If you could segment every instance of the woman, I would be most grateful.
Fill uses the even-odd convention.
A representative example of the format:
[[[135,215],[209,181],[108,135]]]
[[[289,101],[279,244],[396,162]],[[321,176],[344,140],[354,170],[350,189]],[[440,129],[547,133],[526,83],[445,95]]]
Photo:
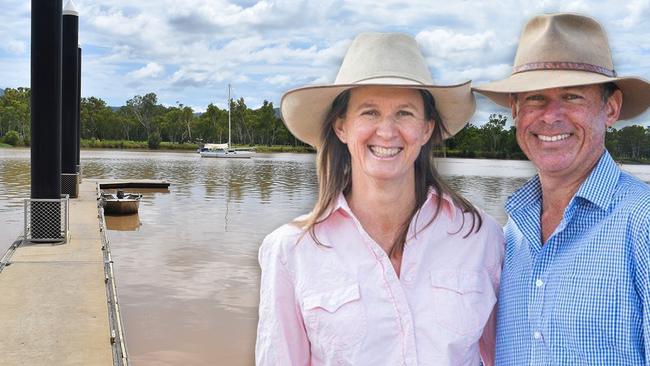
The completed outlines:
[[[317,203],[310,214],[280,228],[266,237],[258,253],[262,272],[256,359],[258,365],[477,365],[481,356],[486,364],[492,364],[494,332],[493,312],[501,267],[503,239],[500,226],[452,190],[441,180],[430,160],[432,145],[459,131],[474,112],[475,103],[468,83],[455,86],[433,86],[427,66],[413,38],[404,34],[364,33],[356,37],[348,50],[334,85],[304,87],[285,93],[281,105],[284,121],[296,137],[316,147],[320,190]]]

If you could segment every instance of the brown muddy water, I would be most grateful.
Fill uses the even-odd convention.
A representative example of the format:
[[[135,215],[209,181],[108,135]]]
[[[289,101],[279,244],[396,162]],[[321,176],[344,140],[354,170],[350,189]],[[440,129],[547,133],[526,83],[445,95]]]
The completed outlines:
[[[81,154],[84,178],[160,179],[172,183],[168,192],[144,191],[139,216],[107,218],[108,236],[111,243],[129,356],[133,365],[253,365],[254,348],[259,286],[258,248],[264,236],[277,227],[310,210],[317,195],[314,154],[258,154],[254,159],[201,159],[197,153],[83,150]],[[451,185],[502,223],[506,220],[502,206],[507,196],[535,173],[529,162],[492,160],[440,159],[437,166]],[[0,256],[21,233],[23,222],[23,199],[29,196],[30,182],[29,149],[0,149]],[[623,166],[627,170],[650,183],[650,166]]]

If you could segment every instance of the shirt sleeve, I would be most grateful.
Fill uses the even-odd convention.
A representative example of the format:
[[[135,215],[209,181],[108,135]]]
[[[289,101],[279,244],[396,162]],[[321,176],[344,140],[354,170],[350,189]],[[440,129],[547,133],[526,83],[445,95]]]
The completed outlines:
[[[650,219],[648,219],[645,224],[642,230],[643,234],[639,235],[635,248],[635,264],[636,268],[635,277],[636,288],[641,298],[643,314],[643,333],[645,356],[645,364],[650,366]]]
[[[479,349],[482,361],[485,366],[490,366],[494,365],[495,359],[496,331],[496,317],[498,304],[498,300],[493,309],[484,328],[483,333],[479,341]],[[505,247],[503,232],[500,226],[496,226],[496,229],[490,234],[489,239],[494,245],[492,265],[489,272],[494,291],[498,298],[499,287]]]
[[[295,297],[294,286],[289,272],[281,255],[281,243],[270,235],[264,241],[259,251],[259,261],[261,268],[259,316],[255,354],[257,366],[292,365],[308,365],[310,361],[310,347],[299,306]]]

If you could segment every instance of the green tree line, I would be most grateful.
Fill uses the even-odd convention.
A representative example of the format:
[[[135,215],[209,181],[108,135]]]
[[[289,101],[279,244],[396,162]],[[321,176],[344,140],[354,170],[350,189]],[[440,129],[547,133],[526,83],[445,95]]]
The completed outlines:
[[[80,107],[81,137],[86,140],[98,140],[147,141],[150,148],[157,148],[162,141],[173,144],[194,144],[204,142],[222,143],[228,141],[228,111],[210,103],[204,113],[197,113],[190,107],[179,103],[169,107],[159,104],[155,92],[142,95],[136,95],[120,107],[109,107],[102,99],[94,97],[82,98]],[[444,145],[438,152],[443,155],[461,157],[480,157],[510,159],[526,159],[517,143],[514,127],[506,128],[507,117],[500,114],[493,114],[480,126],[469,124],[453,137],[445,141]],[[231,132],[233,145],[305,145],[294,138],[285,127],[272,103],[265,100],[258,109],[249,108],[242,97],[231,101]],[[0,141],[14,145],[30,145],[30,119],[29,112],[30,88],[6,88],[0,99]],[[617,160],[650,162],[650,128],[634,125],[619,129],[611,128],[606,132],[606,144],[608,149]]]

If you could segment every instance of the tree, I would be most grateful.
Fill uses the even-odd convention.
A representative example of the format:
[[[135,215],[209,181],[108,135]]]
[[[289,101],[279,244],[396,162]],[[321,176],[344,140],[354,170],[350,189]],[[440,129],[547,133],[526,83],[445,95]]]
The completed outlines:
[[[112,111],[103,100],[95,97],[91,97],[87,98],[82,98],[80,102],[80,111],[81,137],[87,139],[95,138],[100,140],[105,139],[108,137],[116,138],[119,133],[119,129],[115,128],[116,117]]]
[[[481,141],[481,130],[472,124],[468,124],[460,131],[453,137],[447,141],[448,148],[461,150],[463,152],[463,156],[473,156],[476,151],[480,149]]]
[[[157,109],[157,97],[155,93],[149,93],[143,96],[137,95],[127,101],[126,106],[128,110],[135,118],[140,125],[144,128],[147,138],[155,129],[154,124],[153,124]]]
[[[500,114],[491,114],[487,123],[486,123],[481,127],[481,131],[485,139],[485,146],[487,150],[494,153],[500,148],[499,142],[503,140],[504,136],[504,128],[507,121],[507,117]]]
[[[16,89],[10,88],[6,88],[3,95],[0,98],[0,136],[11,130],[17,131],[25,140],[29,140],[30,136],[30,128],[31,124],[30,117],[30,100],[31,92],[29,88],[20,87]]]
[[[637,160],[641,158],[642,154],[646,151],[647,147],[645,132],[647,131],[641,126],[637,125],[633,125],[622,128],[618,133],[618,140],[622,153],[633,160]]]

